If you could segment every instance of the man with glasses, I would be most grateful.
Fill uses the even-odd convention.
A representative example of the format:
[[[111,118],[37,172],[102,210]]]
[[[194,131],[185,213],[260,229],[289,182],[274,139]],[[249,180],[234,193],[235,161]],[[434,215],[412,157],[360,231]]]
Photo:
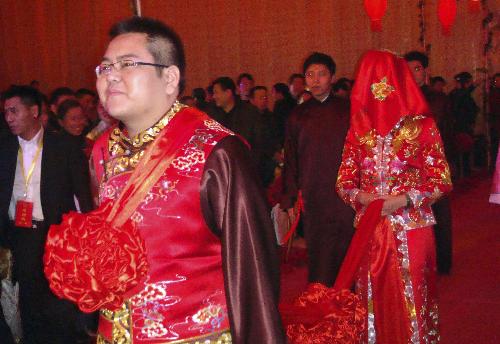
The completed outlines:
[[[308,279],[310,283],[321,283],[329,287],[333,285],[342,261],[349,245],[353,231],[354,212],[340,198],[336,193],[334,187],[341,160],[343,147],[349,124],[349,101],[332,95],[332,85],[335,80],[335,63],[330,56],[322,53],[313,53],[304,61],[303,70],[307,86],[312,93],[313,98],[296,107],[288,119],[285,138],[284,195],[280,204],[281,208],[288,211],[290,218],[297,216],[294,206],[300,190],[303,198],[302,220],[308,255]]]
[[[71,214],[59,228],[50,229],[46,258],[46,273],[55,292],[74,301],[84,310],[101,309],[98,343],[195,343],[285,343],[277,308],[279,285],[278,259],[264,197],[258,185],[247,147],[238,137],[197,109],[185,107],[176,100],[182,89],[185,70],[185,62],[182,44],[175,32],[161,22],[147,18],[134,17],[115,24],[110,32],[111,40],[100,65],[96,68],[98,93],[102,103],[111,116],[119,120],[119,124],[102,135],[93,147],[93,166],[99,188],[100,207],[97,211],[77,221]],[[80,220],[84,223],[77,237],[71,232]],[[56,239],[59,232],[66,240],[61,250]]]

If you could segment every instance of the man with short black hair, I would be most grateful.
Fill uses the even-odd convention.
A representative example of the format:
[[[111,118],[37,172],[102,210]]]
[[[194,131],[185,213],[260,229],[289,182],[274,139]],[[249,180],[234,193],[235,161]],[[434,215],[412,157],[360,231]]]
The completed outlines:
[[[290,92],[290,93],[294,99],[295,99],[297,104],[303,103],[302,102],[301,96],[305,89],[305,79],[303,74],[295,73],[289,77],[288,84]]]
[[[245,138],[252,148],[252,155],[257,161],[258,159],[256,155],[259,144],[257,134],[259,124],[257,120],[259,116],[256,108],[250,104],[239,99],[236,93],[236,86],[232,79],[228,77],[219,77],[212,83],[214,95],[213,96],[217,108],[213,110],[211,114],[213,118],[226,127]]]
[[[426,83],[427,75],[427,69],[429,65],[429,60],[427,56],[423,53],[419,51],[411,51],[404,55],[404,59],[408,62],[408,64],[418,86],[426,88],[427,87]]]
[[[288,120],[285,140],[284,195],[280,203],[281,208],[287,211],[292,219],[297,215],[294,207],[300,191],[303,199],[303,207],[302,211],[304,234],[307,245],[309,274],[308,279],[309,283],[319,282],[329,287],[333,285],[353,234],[354,212],[340,198],[335,191],[334,187],[341,161],[344,142],[349,125],[350,105],[348,100],[336,97],[332,93],[332,84],[335,80],[335,63],[331,57],[322,53],[314,53],[305,60],[303,67],[306,83],[312,94],[313,98],[295,108]]]
[[[443,77],[439,76],[434,76],[436,77],[431,77],[430,81],[430,85],[433,91],[440,93],[445,93],[444,90],[445,85],[446,87],[446,81]]]
[[[75,92],[75,96],[82,108],[84,114],[87,118],[88,122],[88,128],[86,128],[86,132],[90,131],[99,121],[97,110],[97,95],[91,90],[84,88],[80,88]]]
[[[238,76],[237,81],[238,92],[237,92],[239,95],[241,100],[247,102],[249,101],[249,94],[250,90],[254,87],[254,79],[252,75],[248,73],[243,73]]]
[[[277,164],[274,158],[275,153],[281,149],[279,138],[277,135],[278,131],[277,127],[278,123],[272,112],[268,108],[268,92],[266,86],[255,86],[250,91],[249,95],[250,103],[256,107],[259,113],[258,122],[259,131],[257,134],[260,142],[262,154],[259,162],[258,163],[258,170],[263,184],[266,188],[274,181],[274,172]]]
[[[249,94],[249,99],[251,104],[253,105],[262,113],[266,111],[269,111],[268,106],[268,92],[266,87],[264,86],[256,86],[252,88],[251,87]]]
[[[51,292],[43,273],[43,256],[47,233],[49,226],[60,222],[63,214],[76,209],[74,197],[78,200],[81,211],[89,211],[93,207],[89,187],[88,163],[79,147],[57,134],[43,130],[39,118],[41,110],[41,96],[37,90],[28,86],[13,86],[3,94],[6,121],[13,135],[5,138],[0,146],[0,207],[0,236],[12,251],[14,261],[13,276],[19,283],[19,298],[23,337],[23,343],[80,343],[80,340],[88,340],[78,325],[81,313],[68,301],[59,299]]]
[[[211,103],[207,102],[206,97],[207,99],[207,94],[203,88],[199,87],[192,90],[192,94],[191,94],[194,99],[195,105],[198,109],[206,113],[209,113],[210,109],[211,109],[212,105]]]
[[[115,24],[110,32],[111,40],[96,71],[98,95],[109,114],[121,122],[102,135],[93,146],[92,160],[99,189],[100,209],[85,217],[68,216],[66,221],[49,233],[45,266],[52,288],[61,296],[72,300],[85,310],[101,309],[98,343],[243,343],[285,343],[278,310],[279,277],[278,260],[273,231],[262,190],[258,185],[247,147],[239,137],[195,108],[182,105],[177,100],[185,73],[185,60],[181,40],[173,30],[160,21],[143,17],[133,17]],[[65,235],[65,243],[57,242],[57,235]],[[73,235],[75,228],[80,223],[80,235]]]

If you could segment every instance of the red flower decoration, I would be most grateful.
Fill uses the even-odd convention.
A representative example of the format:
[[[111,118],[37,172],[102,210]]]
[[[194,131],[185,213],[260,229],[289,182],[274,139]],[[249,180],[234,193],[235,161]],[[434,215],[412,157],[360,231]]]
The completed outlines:
[[[309,285],[307,290],[291,304],[280,304],[280,310],[284,324],[286,327],[286,332],[289,342],[293,344],[313,344],[330,343],[347,344],[360,342],[366,328],[366,318],[367,312],[361,301],[360,297],[345,289],[341,290],[336,290],[332,288],[328,288],[320,283],[314,283]]]
[[[83,312],[92,312],[101,308],[106,308],[112,310],[118,309],[124,301],[124,294],[137,285],[147,273],[148,268],[145,251],[145,247],[134,222],[129,219],[122,227],[116,227],[106,221],[107,216],[111,210],[112,204],[108,203],[95,211],[85,214],[71,212],[63,216],[62,224],[51,226],[47,237],[44,257],[45,273],[52,291],[58,296],[75,302]]]

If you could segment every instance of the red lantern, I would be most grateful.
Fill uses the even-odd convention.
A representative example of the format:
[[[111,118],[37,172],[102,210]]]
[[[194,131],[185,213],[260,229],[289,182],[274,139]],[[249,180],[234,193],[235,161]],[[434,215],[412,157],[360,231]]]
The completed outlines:
[[[481,8],[481,1],[479,0],[470,0],[468,1],[469,7],[469,11],[472,13],[476,13],[480,12]]]
[[[370,18],[371,22],[371,30],[379,33],[382,29],[382,19],[385,13],[387,6],[387,0],[364,0],[364,6],[367,13]]]
[[[455,20],[457,11],[457,5],[456,0],[439,0],[438,7],[438,18],[442,26],[443,32],[446,35],[450,35],[452,26]]]

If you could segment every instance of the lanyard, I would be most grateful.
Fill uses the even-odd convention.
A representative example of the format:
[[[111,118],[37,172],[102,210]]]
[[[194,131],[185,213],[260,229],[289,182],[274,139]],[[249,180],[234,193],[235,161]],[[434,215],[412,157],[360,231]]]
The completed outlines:
[[[24,197],[27,197],[28,192],[28,188],[29,186],[35,169],[36,163],[41,152],[43,146],[43,142],[42,137],[44,136],[41,136],[38,141],[37,144],[37,149],[35,155],[33,159],[27,175],[26,176],[24,165],[23,151],[20,145],[18,153],[18,158],[20,161],[22,173],[25,185],[25,190]]]

